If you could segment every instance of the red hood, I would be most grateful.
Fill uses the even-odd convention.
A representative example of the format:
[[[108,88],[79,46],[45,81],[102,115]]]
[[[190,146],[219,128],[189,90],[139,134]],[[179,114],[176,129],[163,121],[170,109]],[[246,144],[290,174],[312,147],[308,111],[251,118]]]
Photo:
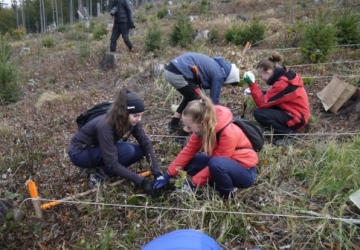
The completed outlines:
[[[285,76],[281,76],[280,79],[288,83],[289,84],[300,87],[304,87],[303,81],[302,81],[301,77],[297,74],[294,75],[296,76],[292,79],[291,80],[289,79]]]
[[[233,120],[233,116],[230,110],[226,107],[218,105],[215,105],[216,116],[217,118],[217,123],[215,131],[217,132],[227,125],[228,124]]]

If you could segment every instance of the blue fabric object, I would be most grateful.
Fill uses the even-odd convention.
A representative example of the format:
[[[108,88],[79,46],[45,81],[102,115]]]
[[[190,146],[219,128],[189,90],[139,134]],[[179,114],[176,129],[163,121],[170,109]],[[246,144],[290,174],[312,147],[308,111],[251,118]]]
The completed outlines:
[[[178,230],[168,233],[157,238],[151,241],[142,248],[142,250],[221,250],[220,246],[216,242],[214,239],[201,232],[191,229],[181,229],[183,230]]]
[[[231,63],[227,61],[226,61],[220,56],[215,56],[214,59],[225,71],[226,76],[229,76],[231,69]]]
[[[230,68],[225,70],[220,64],[213,59],[203,54],[191,52],[187,52],[170,61],[181,73],[186,79],[194,79],[194,75],[192,69],[193,66],[197,66],[199,73],[200,80],[204,89],[210,89],[210,97],[215,104],[219,104],[220,93],[223,84],[228,76],[225,72],[230,72],[231,68],[231,64],[228,64]],[[227,66],[225,62],[223,66]]]
[[[153,188],[154,189],[158,189],[166,185],[171,177],[167,172],[165,174],[157,178],[154,183]]]

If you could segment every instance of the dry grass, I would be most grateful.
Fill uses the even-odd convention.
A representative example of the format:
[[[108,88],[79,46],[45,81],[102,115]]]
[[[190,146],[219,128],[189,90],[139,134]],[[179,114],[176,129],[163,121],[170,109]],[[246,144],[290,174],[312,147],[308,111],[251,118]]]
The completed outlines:
[[[5,239],[0,244],[4,249],[8,248],[85,249],[138,249],[151,240],[172,230],[183,228],[199,229],[217,240],[223,249],[247,249],[257,247],[263,249],[323,249],[332,245],[334,249],[358,249],[360,234],[358,226],[305,213],[311,211],[325,216],[329,214],[341,218],[359,218],[359,210],[347,200],[348,195],[359,188],[358,176],[360,163],[357,155],[360,143],[359,138],[350,136],[343,141],[338,138],[312,138],[308,136],[301,139],[299,143],[285,148],[278,148],[271,145],[269,137],[266,146],[259,154],[260,160],[257,172],[257,181],[253,187],[236,192],[236,198],[223,202],[209,186],[201,187],[197,194],[177,193],[172,186],[157,192],[158,199],[148,201],[141,189],[126,181],[120,186],[100,188],[96,193],[77,201],[81,203],[64,203],[44,212],[45,220],[41,221],[35,218],[31,202],[25,202],[22,207],[27,219],[17,223],[11,222],[0,229],[0,235]],[[37,183],[40,197],[48,199],[59,199],[87,190],[87,178],[78,178],[78,169],[72,165],[66,153],[71,137],[76,130],[75,119],[81,112],[95,104],[113,98],[117,89],[126,86],[140,93],[146,102],[146,110],[143,120],[144,127],[153,141],[156,154],[163,172],[181,149],[173,144],[165,130],[167,121],[171,118],[170,104],[178,104],[181,98],[162,77],[141,77],[154,59],[166,63],[176,56],[187,51],[200,51],[210,56],[220,55],[237,64],[242,72],[253,69],[256,62],[268,52],[259,49],[273,49],[272,44],[265,42],[242,55],[242,48],[222,42],[216,45],[202,44],[191,44],[186,48],[166,47],[156,55],[142,53],[143,38],[147,24],[135,24],[140,31],[131,37],[137,51],[129,54],[122,40],[118,39],[118,50],[121,54],[122,62],[116,70],[104,72],[98,71],[98,65],[102,58],[101,50],[109,45],[110,33],[102,41],[89,41],[89,55],[80,60],[79,46],[85,41],[68,41],[65,34],[58,34],[57,45],[52,49],[44,49],[40,43],[40,36],[31,36],[24,41],[13,44],[15,51],[26,45],[32,48],[30,52],[17,59],[21,66],[24,97],[21,102],[0,108],[3,119],[0,125],[0,173],[11,170],[11,178],[3,179],[0,185],[0,196],[4,197],[6,192],[28,196],[25,181],[33,178]],[[279,15],[288,9],[288,18],[313,9],[310,1],[306,1],[309,7],[304,10],[292,2],[274,1],[238,1],[225,4],[215,3],[211,20],[204,18],[193,22],[196,29],[218,28],[222,37],[226,28],[234,22],[237,12],[250,16],[260,15],[273,33],[280,31],[289,20],[279,23]],[[241,114],[244,87],[222,89],[221,103],[230,108],[237,117]],[[171,28],[172,19],[159,21],[167,33]],[[136,164],[130,168],[136,171],[148,170],[144,162],[141,166]],[[290,62],[296,61],[297,53],[289,52],[286,56]],[[350,53],[341,51],[336,55],[344,59]],[[251,119],[251,109],[246,112],[246,118]],[[34,79],[36,84],[28,85],[29,79]],[[99,22],[109,22],[105,15]],[[311,128],[326,124],[320,121]],[[337,68],[331,67],[325,69],[332,72]],[[269,10],[278,4],[280,9]],[[154,12],[148,10],[149,17]],[[194,14],[198,14],[193,6]]]

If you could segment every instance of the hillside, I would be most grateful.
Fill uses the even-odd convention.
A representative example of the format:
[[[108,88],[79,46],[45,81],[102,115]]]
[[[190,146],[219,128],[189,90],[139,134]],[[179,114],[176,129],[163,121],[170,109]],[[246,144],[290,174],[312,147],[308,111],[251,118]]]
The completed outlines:
[[[301,33],[294,28],[296,23],[307,23],[322,12],[331,20],[347,8],[359,13],[359,1],[321,1],[245,0],[209,2],[209,9],[202,11],[200,1],[173,1],[172,6],[164,3],[148,3],[134,10],[136,29],[131,31],[130,38],[136,51],[129,53],[122,39],[118,39],[117,50],[121,58],[115,70],[102,71],[99,66],[105,52],[109,50],[112,20],[109,14],[95,18],[92,24],[107,27],[108,33],[97,40],[82,24],[49,34],[29,34],[24,39],[10,42],[13,50],[12,60],[19,65],[22,96],[18,102],[1,106],[0,139],[0,170],[2,177],[0,184],[0,198],[11,197],[25,216],[18,222],[8,221],[0,230],[0,249],[139,249],[152,239],[176,229],[191,228],[202,231],[215,239],[223,249],[241,250],[258,247],[262,249],[360,249],[360,230],[358,225],[343,222],[337,218],[360,219],[360,209],[347,199],[349,195],[360,188],[359,182],[360,160],[358,156],[360,141],[357,133],[359,129],[359,114],[353,111],[340,116],[325,112],[316,94],[326,86],[334,75],[356,86],[360,83],[359,46],[337,46],[324,63],[314,63],[303,59],[297,43]],[[304,130],[299,143],[283,148],[272,146],[272,137],[266,137],[266,147],[260,152],[256,184],[249,189],[236,191],[236,198],[225,202],[204,186],[198,196],[175,193],[173,186],[157,192],[154,200],[147,199],[140,188],[127,181],[115,186],[109,184],[122,179],[112,180],[94,193],[43,211],[44,220],[36,218],[32,202],[25,199],[30,197],[25,182],[34,179],[43,204],[47,200],[60,199],[87,191],[87,177],[79,176],[79,169],[73,166],[66,153],[70,140],[77,129],[75,120],[78,115],[95,104],[113,99],[116,90],[125,86],[141,94],[147,107],[142,123],[152,142],[163,172],[181,149],[172,143],[174,137],[167,135],[166,124],[172,116],[170,106],[180,102],[181,96],[160,76],[152,74],[151,66],[155,61],[166,64],[172,59],[187,51],[199,52],[212,57],[218,55],[238,65],[242,73],[253,69],[257,62],[277,49],[284,57],[284,63],[303,77],[310,100],[312,121]],[[206,41],[188,43],[186,47],[173,46],[167,41],[178,15],[183,12],[196,18],[191,22],[196,30],[218,30],[218,39],[213,43]],[[245,25],[256,17],[266,26],[265,39],[256,42],[244,53],[244,45],[235,45],[225,39],[226,30],[234,24]],[[246,84],[242,82],[240,86],[222,89],[221,104],[230,108],[236,117],[242,114]],[[164,33],[162,47],[154,52],[145,52],[145,37],[154,19]],[[253,103],[248,100],[245,119],[252,120]],[[132,169],[142,173],[150,167],[144,162],[140,165],[135,164]],[[158,11],[165,8],[173,13],[161,19],[156,18]],[[44,47],[46,41],[53,42],[52,46]],[[247,22],[239,19],[238,15],[245,17]],[[19,53],[25,46],[30,50]],[[338,219],[327,219],[328,214]]]

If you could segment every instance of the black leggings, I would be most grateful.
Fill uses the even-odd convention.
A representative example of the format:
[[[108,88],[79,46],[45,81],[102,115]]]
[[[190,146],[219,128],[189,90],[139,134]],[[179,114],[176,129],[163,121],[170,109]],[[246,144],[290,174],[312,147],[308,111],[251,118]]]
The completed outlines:
[[[177,89],[183,96],[182,102],[181,102],[176,111],[177,112],[181,114],[185,108],[189,101],[198,100],[201,98],[201,92],[197,85],[192,81],[187,79],[188,85],[182,88],[178,89]]]
[[[271,127],[274,129],[274,134],[289,134],[296,133],[296,131],[288,127],[287,122],[291,120],[293,118],[292,117],[285,113],[283,110],[274,108],[269,108],[265,109],[256,109],[253,114],[255,119],[262,125],[264,126]]]

